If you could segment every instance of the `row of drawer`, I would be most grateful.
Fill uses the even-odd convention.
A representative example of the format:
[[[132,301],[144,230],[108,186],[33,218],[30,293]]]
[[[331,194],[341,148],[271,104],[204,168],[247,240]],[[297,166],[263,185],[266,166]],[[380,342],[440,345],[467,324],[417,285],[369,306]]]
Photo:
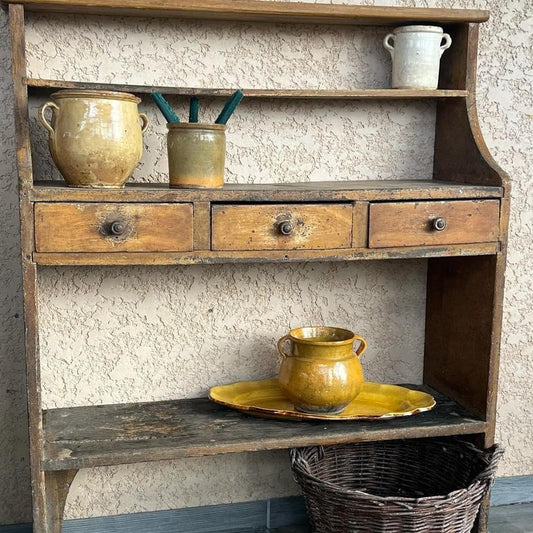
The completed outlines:
[[[349,202],[310,204],[213,204],[211,208],[210,225],[202,230],[210,233],[210,249],[214,251],[275,250],[321,250],[365,247],[376,248],[407,246],[423,246],[493,242],[498,240],[499,216],[499,200],[459,200],[455,201],[394,202],[362,204]],[[35,248],[37,252],[185,252],[194,250],[193,234],[195,219],[193,203],[168,204],[118,203],[36,203],[35,208]]]

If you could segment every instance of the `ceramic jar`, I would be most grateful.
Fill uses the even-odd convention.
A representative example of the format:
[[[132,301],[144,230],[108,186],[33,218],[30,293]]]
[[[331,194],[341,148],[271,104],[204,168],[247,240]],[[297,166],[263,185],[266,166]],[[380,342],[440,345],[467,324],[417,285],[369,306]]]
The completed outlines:
[[[401,89],[436,89],[438,85],[440,59],[444,51],[451,46],[451,37],[443,32],[443,28],[436,26],[413,26],[397,27],[386,36],[383,42],[385,48],[390,52],[392,59],[392,88]]]
[[[278,350],[283,358],[278,377],[279,384],[285,395],[291,400],[298,411],[309,413],[338,414],[359,394],[363,380],[363,371],[359,359],[367,348],[367,343],[362,337],[342,328],[318,326],[320,327],[300,327],[292,330],[278,341]],[[291,348],[290,353],[286,353],[283,349],[284,342],[290,342]],[[355,341],[360,341],[357,350],[353,351]]]
[[[219,188],[223,186],[224,182],[225,154],[226,150],[225,124],[179,123],[169,123],[167,140],[169,171],[169,183],[171,187],[192,188]]]
[[[49,132],[49,147],[53,159],[68,185],[78,187],[93,187],[116,188],[123,187],[142,157],[143,148],[142,134],[147,130],[148,120],[145,114],[139,113],[137,107],[141,100],[132,94],[111,91],[65,90],[51,94],[54,101],[44,104],[40,110],[40,120]],[[47,109],[52,109],[52,119],[50,123],[46,116]]]

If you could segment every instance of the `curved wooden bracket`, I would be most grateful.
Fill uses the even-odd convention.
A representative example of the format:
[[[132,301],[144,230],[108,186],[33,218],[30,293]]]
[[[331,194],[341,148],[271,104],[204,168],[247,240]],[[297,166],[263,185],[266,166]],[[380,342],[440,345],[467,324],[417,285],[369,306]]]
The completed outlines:
[[[45,483],[45,507],[44,512],[45,522],[42,526],[42,533],[61,533],[62,529],[63,517],[64,509],[69,490],[78,470],[66,470],[64,471],[48,471],[44,473]],[[38,527],[35,532],[39,532]]]
[[[476,107],[475,85],[477,65],[478,24],[463,24],[449,30],[453,33],[454,44],[449,53],[453,56],[448,64],[443,62],[441,81],[445,87],[466,89],[469,95],[464,98],[440,100],[437,105],[437,111],[435,137],[434,179],[445,181],[454,181],[465,184],[499,186],[504,187],[504,196],[509,197],[509,180],[507,175],[496,163],[489,152],[482,135],[478,119]]]

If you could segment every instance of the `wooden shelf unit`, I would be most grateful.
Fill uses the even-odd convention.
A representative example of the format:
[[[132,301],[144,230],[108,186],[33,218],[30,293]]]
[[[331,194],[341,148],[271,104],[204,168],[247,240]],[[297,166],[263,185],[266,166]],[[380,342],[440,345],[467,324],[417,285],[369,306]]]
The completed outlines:
[[[17,159],[20,191],[22,260],[31,466],[35,533],[60,533],[64,506],[71,482],[80,468],[216,454],[352,441],[463,435],[483,446],[493,443],[494,435],[500,335],[510,189],[508,176],[494,163],[483,141],[476,116],[475,93],[478,24],[488,19],[487,11],[357,6],[238,0],[55,0],[20,0],[3,3],[9,8],[15,97]],[[155,87],[29,79],[26,72],[24,12],[81,13],[310,24],[397,25],[420,22],[443,25],[455,42],[442,61],[439,88],[435,91],[246,89],[247,97],[358,100],[436,99],[436,123],[433,180],[350,181],[255,185],[228,185],[220,190],[173,190],[162,184],[132,184],[120,190],[90,190],[65,187],[62,183],[36,181],[32,172],[28,97],[63,88],[120,90],[143,94],[156,90],[171,95],[227,96],[233,89]],[[154,265],[235,262],[335,261],[414,258],[428,258],[425,349],[423,389],[434,393],[438,404],[432,412],[381,422],[334,423],[286,422],[258,419],[226,409],[202,399],[42,410],[41,395],[37,296],[40,265]],[[295,233],[287,239],[275,232],[279,216],[296,219],[313,232]],[[166,230],[171,224],[157,223],[157,237],[151,236],[151,220],[172,220],[177,216],[186,229],[177,237]],[[223,237],[242,213],[258,233],[250,236],[240,227],[229,241]],[[131,231],[118,239],[106,233],[106,224],[119,216]],[[62,233],[59,218],[76,223],[85,237],[78,240]],[[486,533],[488,498],[478,518],[475,533]],[[438,231],[433,221],[445,213],[446,231]],[[87,214],[85,218],[75,214],[80,206]]]

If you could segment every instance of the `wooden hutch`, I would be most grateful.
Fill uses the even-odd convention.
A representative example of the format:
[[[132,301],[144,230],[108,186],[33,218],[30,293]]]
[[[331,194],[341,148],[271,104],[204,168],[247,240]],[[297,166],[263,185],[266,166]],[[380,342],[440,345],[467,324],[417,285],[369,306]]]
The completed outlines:
[[[35,533],[59,533],[70,483],[80,468],[309,445],[369,440],[461,435],[475,440],[480,445],[491,445],[494,438],[501,321],[510,191],[508,177],[494,162],[484,144],[476,115],[475,93],[478,26],[490,16],[487,11],[337,5],[236,0],[20,0],[6,3],[10,21],[15,101],[17,164],[19,174],[27,382]],[[28,100],[44,89],[75,88],[121,90],[141,94],[157,90],[165,94],[229,95],[231,90],[161,88],[33,79],[26,76],[25,11],[47,13],[79,13],[249,21],[354,25],[393,26],[418,22],[441,25],[453,38],[453,47],[443,56],[438,90],[266,90],[259,88],[245,91],[248,98],[375,100],[436,100],[436,122],[433,179],[428,181],[360,181],[267,185],[229,185],[219,190],[171,190],[166,185],[136,184],[117,190],[68,188],[61,182],[43,182],[33,174]],[[385,259],[428,258],[426,323],[423,389],[433,392],[439,403],[432,412],[382,423],[291,423],[253,418],[200,399],[42,410],[41,399],[37,296],[40,265],[158,265],[233,262],[344,261]],[[98,225],[102,212],[134,230],[123,240]],[[277,213],[300,218],[308,232],[298,227],[286,234],[271,224]],[[173,215],[179,216],[184,231],[168,240]],[[486,532],[487,508],[485,504],[476,527],[477,533]],[[154,217],[161,221],[157,234],[150,232],[154,225],[142,223]],[[321,213],[325,208],[334,214],[334,228]],[[254,246],[249,246],[250,231],[255,231]],[[80,217],[79,203],[86,208]]]

